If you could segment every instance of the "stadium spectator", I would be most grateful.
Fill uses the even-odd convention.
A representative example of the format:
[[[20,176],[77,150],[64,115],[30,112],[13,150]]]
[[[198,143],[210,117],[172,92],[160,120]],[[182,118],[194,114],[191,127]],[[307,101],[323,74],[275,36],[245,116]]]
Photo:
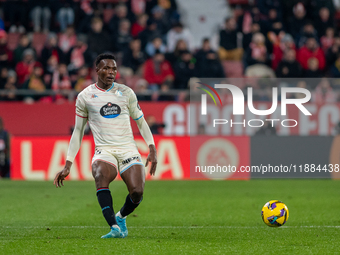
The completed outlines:
[[[17,63],[15,70],[17,74],[18,78],[18,83],[19,89],[25,81],[29,78],[33,70],[33,68],[37,62],[35,59],[34,50],[29,48],[23,52],[23,59],[22,61]]]
[[[246,54],[245,63],[245,67],[256,64],[268,64],[269,58],[267,48],[265,44],[265,38],[263,34],[261,33],[257,33],[253,35],[252,41]]]
[[[0,17],[0,30],[5,30],[5,25],[4,21],[2,17]]]
[[[337,92],[336,94],[330,84],[329,80],[327,78],[323,78],[312,93],[312,102],[317,104],[334,103],[337,101]]]
[[[166,59],[170,62],[172,66],[175,65],[176,62],[179,61],[180,58],[182,53],[183,52],[188,50],[187,43],[183,40],[178,40],[174,51],[170,53],[165,54]]]
[[[4,129],[4,123],[1,117],[0,118],[0,178],[9,177],[10,165],[10,137],[9,132]]]
[[[42,65],[38,62],[34,65],[32,73],[27,81],[23,84],[22,88],[24,89],[28,89],[33,90],[38,92],[42,92],[46,90],[46,84],[44,83],[43,76],[43,69]],[[40,97],[34,97],[34,99],[38,99]]]
[[[78,71],[78,76],[76,81],[74,85],[74,87],[75,91],[80,92],[88,86],[93,83],[93,81],[90,75],[89,70],[87,66],[82,66]]]
[[[245,53],[248,50],[252,40],[253,35],[260,32],[261,30],[260,24],[258,23],[252,23],[250,27],[250,32],[246,34],[243,35],[242,46]]]
[[[207,77],[214,78],[221,78],[225,77],[224,71],[220,61],[217,55],[214,51],[211,50],[207,52],[205,56],[201,61],[196,63],[197,69],[196,76],[204,78],[209,78]]]
[[[330,66],[330,72],[331,76],[336,78],[340,78],[340,53],[339,55],[338,53],[337,58],[334,63]]]
[[[129,43],[129,47],[125,50],[123,55],[122,66],[132,69],[133,73],[136,73],[140,66],[144,63],[146,59],[145,55],[143,51],[141,51],[141,43],[139,39],[134,39]]]
[[[78,71],[78,69],[84,66],[84,65],[88,66],[92,66],[93,65],[93,61],[92,52],[90,52],[89,48],[86,42],[87,40],[86,36],[81,34],[78,34],[76,44],[71,48],[66,56],[66,63],[70,63],[68,65],[68,69],[70,73],[74,73]]]
[[[157,26],[155,22],[151,19],[149,18],[147,22],[147,26],[146,29],[139,33],[138,37],[141,41],[141,48],[144,50],[148,42],[149,42],[154,38],[158,36],[161,36],[159,32],[157,30]]]
[[[198,64],[199,64],[199,62],[205,59],[206,59],[206,55],[213,49],[211,47],[209,38],[204,38],[202,41],[202,47],[196,52],[195,57]]]
[[[45,69],[46,69],[48,60],[52,55],[56,57],[57,61],[57,62],[64,61],[64,54],[63,52],[58,45],[58,41],[57,36],[55,33],[49,33],[46,43],[43,49],[42,49],[40,61]]]
[[[271,10],[275,10],[278,14],[281,14],[282,11],[281,2],[280,0],[258,0],[257,4],[260,12],[262,14],[266,17],[270,17],[270,14]],[[281,15],[277,16],[280,18],[281,18]]]
[[[51,11],[49,7],[49,1],[43,0],[28,0],[28,4],[31,9],[30,14],[31,19],[33,23],[33,28],[34,32],[38,32],[42,31],[43,26],[43,29],[44,33],[48,33],[50,28],[51,12]],[[41,26],[41,20],[43,25],[42,27]]]
[[[7,80],[8,76],[8,68],[5,66],[1,68],[0,75],[0,88],[3,88]]]
[[[175,76],[174,89],[187,89],[188,87],[188,82],[191,77],[197,76],[197,70],[195,64],[195,60],[192,55],[188,50],[181,52],[181,56],[179,61],[175,63],[174,67],[173,65]]]
[[[64,52],[64,54],[68,53],[71,48],[75,46],[77,39],[77,37],[73,25],[69,25],[64,32],[59,35],[59,39],[58,44],[59,48]]]
[[[176,98],[172,95],[169,95],[168,93],[171,87],[171,82],[167,81],[165,81],[165,82],[161,84],[160,89],[160,95],[158,97],[157,101],[174,101],[175,99]]]
[[[173,21],[177,21],[178,23],[179,15],[177,11],[177,4],[175,0],[159,0],[157,4],[164,9],[166,13],[165,14],[168,20],[169,18],[171,22]]]
[[[159,36],[158,36],[154,38],[153,39],[152,41],[147,43],[145,50],[148,56],[151,57],[155,54],[156,50],[157,50],[164,54],[166,53],[166,46],[167,45],[163,44],[162,38]]]
[[[22,34],[20,37],[19,43],[17,47],[14,51],[13,56],[14,54],[14,64],[16,64],[21,61],[22,61],[23,53],[26,49],[31,48],[31,41],[28,35],[26,34]]]
[[[281,32],[279,36],[272,35],[275,37],[273,45],[272,60],[271,68],[272,66],[273,70],[276,70],[278,65],[282,59],[285,50],[286,51],[288,49],[293,49],[295,52],[295,45],[294,40],[291,35],[287,34],[285,34],[282,36]]]
[[[18,98],[16,95],[17,87],[16,89],[17,81],[17,76],[14,70],[9,70],[7,76],[6,82],[5,82],[2,87],[2,82],[0,85],[0,90],[6,90],[6,93],[0,93],[0,101],[11,101],[18,100]]]
[[[165,59],[163,54],[158,51],[156,51],[155,55],[151,58],[146,61],[144,67],[144,77],[147,81],[149,84],[149,88],[153,89],[154,90],[158,90],[158,88],[161,84],[167,80],[172,81],[174,80],[174,73],[170,63],[166,60]]]
[[[269,31],[273,31],[275,34],[279,34],[279,32],[283,31],[283,24],[281,20],[278,16],[278,11],[275,9],[270,9],[268,15],[268,19],[266,19],[261,22],[262,26],[262,32],[263,34],[267,34]]]
[[[219,56],[221,60],[234,60],[238,61],[242,59],[243,54],[243,50],[242,48],[238,48],[237,41],[237,28],[235,18],[231,17],[233,18],[227,18],[225,21],[225,29],[221,30],[219,34],[220,35],[219,50]]]
[[[252,6],[254,7],[249,7],[244,10],[244,13],[239,16],[237,20],[237,24],[238,32],[242,32],[245,35],[251,33],[251,28],[254,23],[258,23],[257,24],[261,21],[260,15],[261,17],[261,14],[259,10],[256,6]],[[260,30],[259,30],[255,32],[260,32]]]
[[[319,19],[315,22],[318,35],[320,37],[324,36],[326,31],[328,27],[334,27],[334,22],[333,18],[330,17],[330,13],[328,8],[324,7],[319,10]]]
[[[293,9],[293,18],[292,16],[289,20],[289,26],[288,24],[289,29],[288,32],[295,38],[293,39],[297,39],[298,36],[303,27],[306,22],[306,10],[304,6],[301,2],[300,2],[296,4]]]
[[[3,2],[3,8],[4,20],[9,22],[10,26],[9,30],[7,30],[11,33],[25,33],[27,28],[27,27],[24,26],[27,24],[27,13],[28,8],[27,3],[26,1],[10,0]]]
[[[91,19],[94,17],[95,13],[95,9],[97,9],[97,1],[93,0],[82,0],[80,4],[79,15],[79,23],[77,27],[77,33],[87,33],[90,31],[91,27]]]
[[[171,27],[171,25],[165,11],[161,6],[157,5],[152,10],[152,14],[151,18],[153,19],[156,24],[157,28],[157,30],[163,37],[168,32]]]
[[[61,33],[62,32],[64,32],[69,25],[73,25],[74,23],[75,14],[74,11],[74,2],[71,0],[57,0],[59,1],[55,1],[56,13],[56,18],[59,24]]]
[[[12,65],[13,58],[13,54],[11,50],[10,51],[7,45],[8,41],[7,38],[7,34],[4,30],[0,30],[0,67],[5,66]]]
[[[53,74],[58,67],[58,60],[56,56],[55,55],[51,55],[47,62],[46,66],[44,66],[45,70],[44,78],[45,84],[47,84],[50,89],[51,85],[52,79]]]
[[[287,48],[284,53],[284,57],[278,65],[277,69],[276,70],[276,76],[282,78],[294,78],[301,77],[302,75],[302,68],[298,61],[296,59],[296,51],[293,49]]]
[[[147,118],[146,116],[146,121],[149,126],[152,133],[153,134],[162,134],[162,130],[159,130],[165,127],[165,124],[161,123],[157,123],[155,116],[151,115],[150,114]]]
[[[182,27],[184,26],[180,23],[178,23],[173,26],[173,27],[167,34],[167,40],[168,52],[173,52],[175,49],[177,42],[182,39],[183,40],[185,41],[190,51],[193,51],[194,49],[194,40],[190,31],[189,30],[189,29]]]
[[[322,77],[322,73],[320,69],[319,68],[319,62],[317,58],[313,57],[308,59],[308,69],[306,70],[304,70],[304,74],[303,76],[307,78],[317,78]]]
[[[140,14],[137,18],[137,21],[132,24],[131,30],[131,34],[134,38],[138,37],[141,32],[145,30],[147,25],[148,15],[144,14]]]
[[[135,92],[137,96],[138,101],[151,101],[151,96],[146,93],[150,92],[148,90],[148,82],[144,79],[139,79],[136,84],[135,91]]]
[[[52,84],[51,86],[54,91],[69,90],[73,89],[72,88],[72,86],[67,68],[67,66],[65,63],[61,63],[57,66],[59,67],[54,71],[52,79]]]
[[[306,22],[306,23],[303,27],[302,31],[298,36],[296,42],[297,40],[297,44],[298,48],[299,48],[303,47],[308,39],[308,38],[313,37],[318,41],[318,37],[317,32],[312,22]]]
[[[335,41],[335,36],[334,38],[335,32],[334,28],[330,27],[329,26],[326,30],[325,35],[321,37],[320,42],[321,46],[323,51],[325,52],[329,51],[327,50],[332,47]]]
[[[110,20],[108,25],[111,33],[116,33],[119,28],[121,20],[129,19],[128,14],[128,9],[126,5],[124,4],[118,4],[115,8],[115,13],[111,19]]]
[[[322,8],[326,8],[329,10],[330,16],[330,17],[334,17],[336,9],[335,11],[335,8],[334,1],[337,1],[335,0],[314,0],[310,1],[311,8],[310,13],[311,11],[311,17],[314,19],[318,18],[319,12]],[[308,0],[307,2],[309,2]]]
[[[122,52],[125,49],[129,47],[129,44],[132,39],[133,39],[130,33],[130,22],[128,19],[124,19],[120,21],[118,30],[116,31],[112,39],[112,40],[114,44],[114,51],[118,52]]]
[[[310,89],[307,84],[307,79],[302,79],[304,80],[299,80],[296,85],[297,88],[301,88],[309,90]],[[306,97],[305,96],[303,93],[294,93],[291,96],[291,98],[301,99]]]
[[[107,51],[111,51],[112,49],[112,44],[111,39],[109,35],[106,31],[103,30],[103,22],[100,18],[96,17],[94,17],[91,22],[91,30],[88,36],[88,42],[89,50],[95,55],[106,52]]]
[[[322,50],[319,46],[315,38],[313,37],[309,37],[311,38],[308,38],[304,46],[299,50],[298,49],[297,58],[298,62],[300,63],[303,68],[303,69],[307,70],[308,68],[308,60],[313,57],[317,59],[319,64],[319,68],[320,70],[324,70],[326,61],[325,62],[325,57],[323,52]]]
[[[327,64],[328,67],[334,64],[334,63],[337,59],[338,56],[340,52],[340,37],[335,37],[333,45],[327,51],[325,55]]]
[[[269,136],[276,135],[276,128],[271,122],[267,121],[265,121],[263,126],[256,131],[255,135],[262,135]]]

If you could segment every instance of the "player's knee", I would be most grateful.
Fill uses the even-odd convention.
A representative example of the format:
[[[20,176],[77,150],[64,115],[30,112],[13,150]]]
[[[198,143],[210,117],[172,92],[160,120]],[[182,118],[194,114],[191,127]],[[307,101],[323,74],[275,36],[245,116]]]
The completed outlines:
[[[137,187],[133,189],[130,195],[131,198],[134,203],[139,203],[141,200],[143,196],[143,188],[139,187]]]

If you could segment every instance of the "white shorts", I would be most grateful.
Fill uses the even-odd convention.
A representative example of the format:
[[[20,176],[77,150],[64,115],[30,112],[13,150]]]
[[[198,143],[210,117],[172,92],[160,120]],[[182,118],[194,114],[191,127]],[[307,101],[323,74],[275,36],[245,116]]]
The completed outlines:
[[[133,165],[140,165],[144,166],[143,162],[142,162],[140,153],[136,150],[120,150],[108,148],[95,148],[95,153],[92,159],[92,164],[97,160],[105,162],[110,164],[114,166],[119,172],[121,174]]]

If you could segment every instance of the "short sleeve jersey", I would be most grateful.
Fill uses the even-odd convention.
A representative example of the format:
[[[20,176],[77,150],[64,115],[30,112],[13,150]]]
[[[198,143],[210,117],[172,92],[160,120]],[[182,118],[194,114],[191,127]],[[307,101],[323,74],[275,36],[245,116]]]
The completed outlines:
[[[119,149],[136,149],[136,144],[133,135],[130,120],[130,116],[135,120],[139,119],[144,115],[138,103],[137,98],[132,89],[122,84],[114,83],[108,90],[104,90],[98,87],[97,84],[93,84],[84,89],[78,96],[76,102],[76,115],[83,118],[88,118],[88,122],[94,137],[96,147],[113,147]]]

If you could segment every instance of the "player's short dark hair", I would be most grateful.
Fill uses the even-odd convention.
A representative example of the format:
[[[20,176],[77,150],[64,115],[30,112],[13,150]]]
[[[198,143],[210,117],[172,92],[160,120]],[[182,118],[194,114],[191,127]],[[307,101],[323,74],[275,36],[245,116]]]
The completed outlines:
[[[110,53],[103,53],[99,55],[98,55],[95,61],[95,65],[98,66],[101,60],[106,59],[111,59],[116,61],[116,59],[114,55]]]

